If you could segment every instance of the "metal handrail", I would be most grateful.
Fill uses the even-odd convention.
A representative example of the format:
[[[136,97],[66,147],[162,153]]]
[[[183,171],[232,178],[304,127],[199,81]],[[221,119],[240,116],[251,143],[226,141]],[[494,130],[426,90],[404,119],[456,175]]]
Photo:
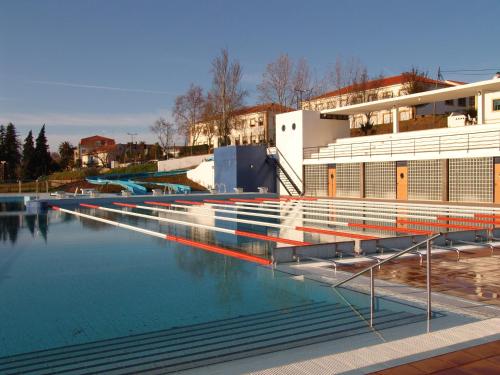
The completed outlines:
[[[278,147],[275,146],[275,148],[277,152],[280,159],[283,159],[288,166],[289,168],[297,178],[300,184],[302,185],[302,180],[291,165],[281,152]]]
[[[373,327],[375,299],[375,291],[374,274],[373,270],[375,267],[379,267],[383,264],[414,250],[425,243],[427,248],[426,261],[426,275],[427,297],[427,314],[428,330],[430,327],[429,323],[432,316],[431,297],[431,241],[443,234],[441,233],[437,233],[420,242],[385,259],[356,273],[332,286],[334,289],[344,284],[349,281],[354,279],[369,271],[370,273],[370,327]]]
[[[357,272],[357,273],[334,285],[333,286],[334,288],[339,286],[363,274],[373,268],[378,267],[398,257],[407,253],[429,241],[431,241],[438,237],[442,235],[442,233],[438,233],[414,245],[395,254],[394,254],[378,263],[368,267],[361,271]]]

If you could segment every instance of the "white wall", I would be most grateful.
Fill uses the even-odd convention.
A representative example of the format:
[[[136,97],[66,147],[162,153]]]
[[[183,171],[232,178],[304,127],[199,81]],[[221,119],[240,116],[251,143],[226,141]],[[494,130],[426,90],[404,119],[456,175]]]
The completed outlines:
[[[500,92],[495,92],[487,93],[484,95],[485,115],[485,123],[496,123],[494,122],[500,123],[500,111],[493,111],[493,100],[496,99],[500,99]]]
[[[185,157],[176,159],[171,159],[160,161],[158,161],[158,171],[160,172],[165,171],[169,171],[178,169],[187,168],[193,167],[199,165],[203,160],[212,155],[213,154],[208,154],[204,155],[189,156]]]
[[[350,133],[349,120],[333,120],[320,118],[320,112],[303,110],[295,111],[276,115],[276,146],[293,168],[299,177],[303,179],[302,171],[303,157],[303,147],[316,147],[325,145],[334,141],[338,138],[348,137]],[[284,191],[280,189],[280,194]],[[292,128],[295,123],[295,129]],[[282,129],[285,125],[285,130]]]
[[[201,163],[195,168],[187,172],[187,177],[191,180],[209,189],[213,189],[215,184],[214,179],[214,160],[206,160]]]

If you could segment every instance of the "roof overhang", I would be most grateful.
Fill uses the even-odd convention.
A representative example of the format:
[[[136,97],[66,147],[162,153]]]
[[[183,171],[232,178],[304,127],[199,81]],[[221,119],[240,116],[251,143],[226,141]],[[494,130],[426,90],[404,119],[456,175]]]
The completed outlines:
[[[321,114],[352,115],[376,111],[385,110],[397,107],[413,106],[464,97],[474,96],[481,92],[485,93],[495,91],[500,91],[500,78],[483,81],[446,88],[438,89],[419,93],[374,101],[331,109],[322,110]]]

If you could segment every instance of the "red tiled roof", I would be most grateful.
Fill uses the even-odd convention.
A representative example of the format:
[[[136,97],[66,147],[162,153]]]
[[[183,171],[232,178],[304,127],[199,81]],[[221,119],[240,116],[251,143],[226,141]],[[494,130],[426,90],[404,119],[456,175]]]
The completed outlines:
[[[94,135],[94,136],[83,138],[80,140],[80,144],[85,145],[85,144],[94,143],[97,141],[105,141],[108,143],[114,144],[115,142],[115,140],[113,139],[97,135]]]
[[[276,103],[261,103],[263,104],[259,104],[252,106],[244,107],[234,112],[235,115],[242,115],[246,114],[264,112],[268,111],[273,112],[277,112],[281,113],[286,112],[293,111],[293,109]]]
[[[391,86],[399,84],[404,84],[406,80],[404,73],[396,76],[386,77],[385,78],[372,80],[367,82],[367,89],[373,89],[383,87]],[[329,97],[336,96],[348,93],[353,91],[354,85],[350,85],[334,91],[328,92],[323,94],[312,98],[311,100],[319,99]],[[447,87],[459,85],[466,83],[455,81],[442,81],[429,78],[423,78],[419,81],[427,83],[431,85],[438,85],[442,87]]]

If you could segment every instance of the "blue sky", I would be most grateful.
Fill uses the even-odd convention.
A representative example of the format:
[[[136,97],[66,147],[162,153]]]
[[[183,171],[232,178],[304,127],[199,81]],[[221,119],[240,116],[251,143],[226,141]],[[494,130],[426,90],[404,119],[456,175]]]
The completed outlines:
[[[139,133],[138,139],[154,140],[147,127],[160,115],[168,118],[175,96],[184,92],[192,81],[208,89],[210,82],[210,62],[222,48],[228,48],[231,56],[239,59],[244,69],[244,85],[250,93],[246,104],[253,104],[258,100],[255,87],[260,80],[265,65],[284,51],[294,58],[305,57],[319,78],[334,62],[336,57],[358,57],[368,68],[371,74],[395,75],[414,65],[428,70],[434,76],[439,65],[443,70],[500,68],[500,0],[382,1],[315,1],[225,1],[77,0],[0,0],[0,123],[15,122],[23,139],[30,128],[37,132],[42,123],[46,123],[50,143],[53,148],[63,139],[76,143],[80,137],[100,133],[126,142],[128,132]],[[461,73],[445,73],[445,78],[474,81],[488,78],[492,75],[465,75]]]

